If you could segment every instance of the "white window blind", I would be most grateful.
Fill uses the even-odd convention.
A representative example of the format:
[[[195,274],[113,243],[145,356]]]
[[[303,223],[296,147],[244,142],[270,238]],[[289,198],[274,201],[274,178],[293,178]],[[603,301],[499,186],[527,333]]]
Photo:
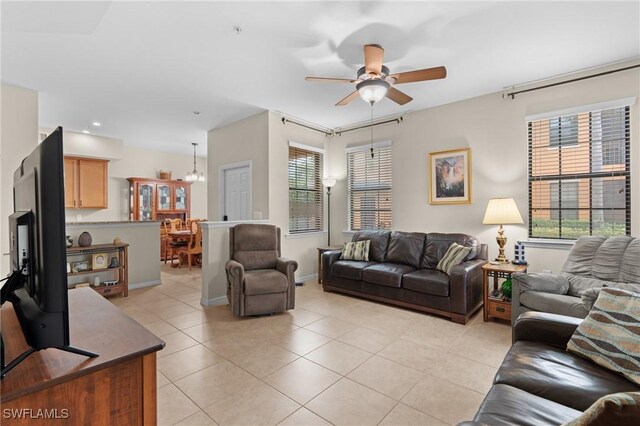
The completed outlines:
[[[373,159],[368,145],[361,150],[353,150],[347,153],[348,171],[348,202],[349,230],[378,229],[390,229],[392,216],[391,205],[392,194],[391,175],[391,146],[375,146]]]
[[[549,117],[528,121],[529,203],[529,237],[556,239],[575,239],[584,235],[631,235],[630,136],[630,106],[612,108],[587,111],[555,117]]]
[[[323,189],[322,184],[323,156],[321,152],[308,150],[300,147],[289,145],[288,177],[289,183],[289,233],[301,233],[322,231],[323,225]]]

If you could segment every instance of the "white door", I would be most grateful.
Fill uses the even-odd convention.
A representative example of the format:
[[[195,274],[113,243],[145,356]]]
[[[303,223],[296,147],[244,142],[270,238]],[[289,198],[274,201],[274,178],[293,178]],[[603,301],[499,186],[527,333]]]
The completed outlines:
[[[224,214],[227,221],[249,220],[251,216],[250,213],[250,195],[251,179],[249,166],[233,168],[224,170]]]

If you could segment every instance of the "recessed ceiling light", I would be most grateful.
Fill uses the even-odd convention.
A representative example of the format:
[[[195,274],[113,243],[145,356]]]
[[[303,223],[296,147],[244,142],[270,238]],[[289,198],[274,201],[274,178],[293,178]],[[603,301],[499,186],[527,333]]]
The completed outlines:
[[[95,122],[92,122],[92,126],[99,127],[101,126],[101,123],[97,121],[93,121]]]
[[[87,129],[85,129],[81,132],[85,134],[90,134],[90,131]]]
[[[193,111],[193,114],[196,115],[200,115],[200,111]]]
[[[240,35],[241,31],[242,33],[242,28],[240,26],[236,25],[234,26],[233,27],[233,31],[237,34],[235,35]]]

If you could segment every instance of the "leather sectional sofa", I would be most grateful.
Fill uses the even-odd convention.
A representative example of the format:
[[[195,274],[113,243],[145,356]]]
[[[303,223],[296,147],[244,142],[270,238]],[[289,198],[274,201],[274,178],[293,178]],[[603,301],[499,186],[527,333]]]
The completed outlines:
[[[558,425],[571,421],[579,416],[601,397],[620,392],[640,392],[640,386],[620,375],[601,367],[587,359],[577,356],[566,351],[567,344],[582,319],[546,313],[526,312],[515,321],[513,328],[513,343],[495,377],[493,385],[476,414],[473,422],[464,422],[459,425]],[[594,424],[610,425],[621,424],[619,420],[600,418]]]
[[[479,244],[475,237],[463,234],[424,233],[389,231],[360,231],[353,236],[352,241],[370,240],[369,261],[340,260],[341,250],[325,252],[322,259],[323,283],[324,291],[339,292],[449,317],[454,322],[465,324],[469,318],[482,304],[482,265],[486,263],[488,254],[486,244]],[[454,242],[472,249],[461,265],[455,266],[449,275],[435,268],[450,246]]]

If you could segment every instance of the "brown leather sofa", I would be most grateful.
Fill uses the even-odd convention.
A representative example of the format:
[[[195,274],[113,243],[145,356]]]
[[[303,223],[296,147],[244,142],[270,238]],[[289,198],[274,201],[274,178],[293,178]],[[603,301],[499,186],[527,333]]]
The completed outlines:
[[[359,231],[353,236],[352,241],[370,240],[369,261],[340,260],[341,250],[325,252],[322,257],[323,285],[324,290],[330,292],[339,292],[446,316],[455,322],[465,324],[469,318],[482,304],[482,266],[487,260],[487,244],[479,244],[476,238],[467,234],[417,233],[390,231]],[[454,267],[450,275],[435,269],[449,247],[454,242],[472,249],[463,263]]]
[[[601,397],[618,392],[640,392],[640,387],[622,376],[603,368],[588,360],[572,354],[566,351],[567,344],[582,319],[554,314],[534,312],[525,312],[515,322],[513,328],[513,345],[506,356],[494,379],[494,384],[478,410],[473,422],[464,422],[459,425],[559,425],[574,419]],[[621,424],[602,417],[597,424]]]

